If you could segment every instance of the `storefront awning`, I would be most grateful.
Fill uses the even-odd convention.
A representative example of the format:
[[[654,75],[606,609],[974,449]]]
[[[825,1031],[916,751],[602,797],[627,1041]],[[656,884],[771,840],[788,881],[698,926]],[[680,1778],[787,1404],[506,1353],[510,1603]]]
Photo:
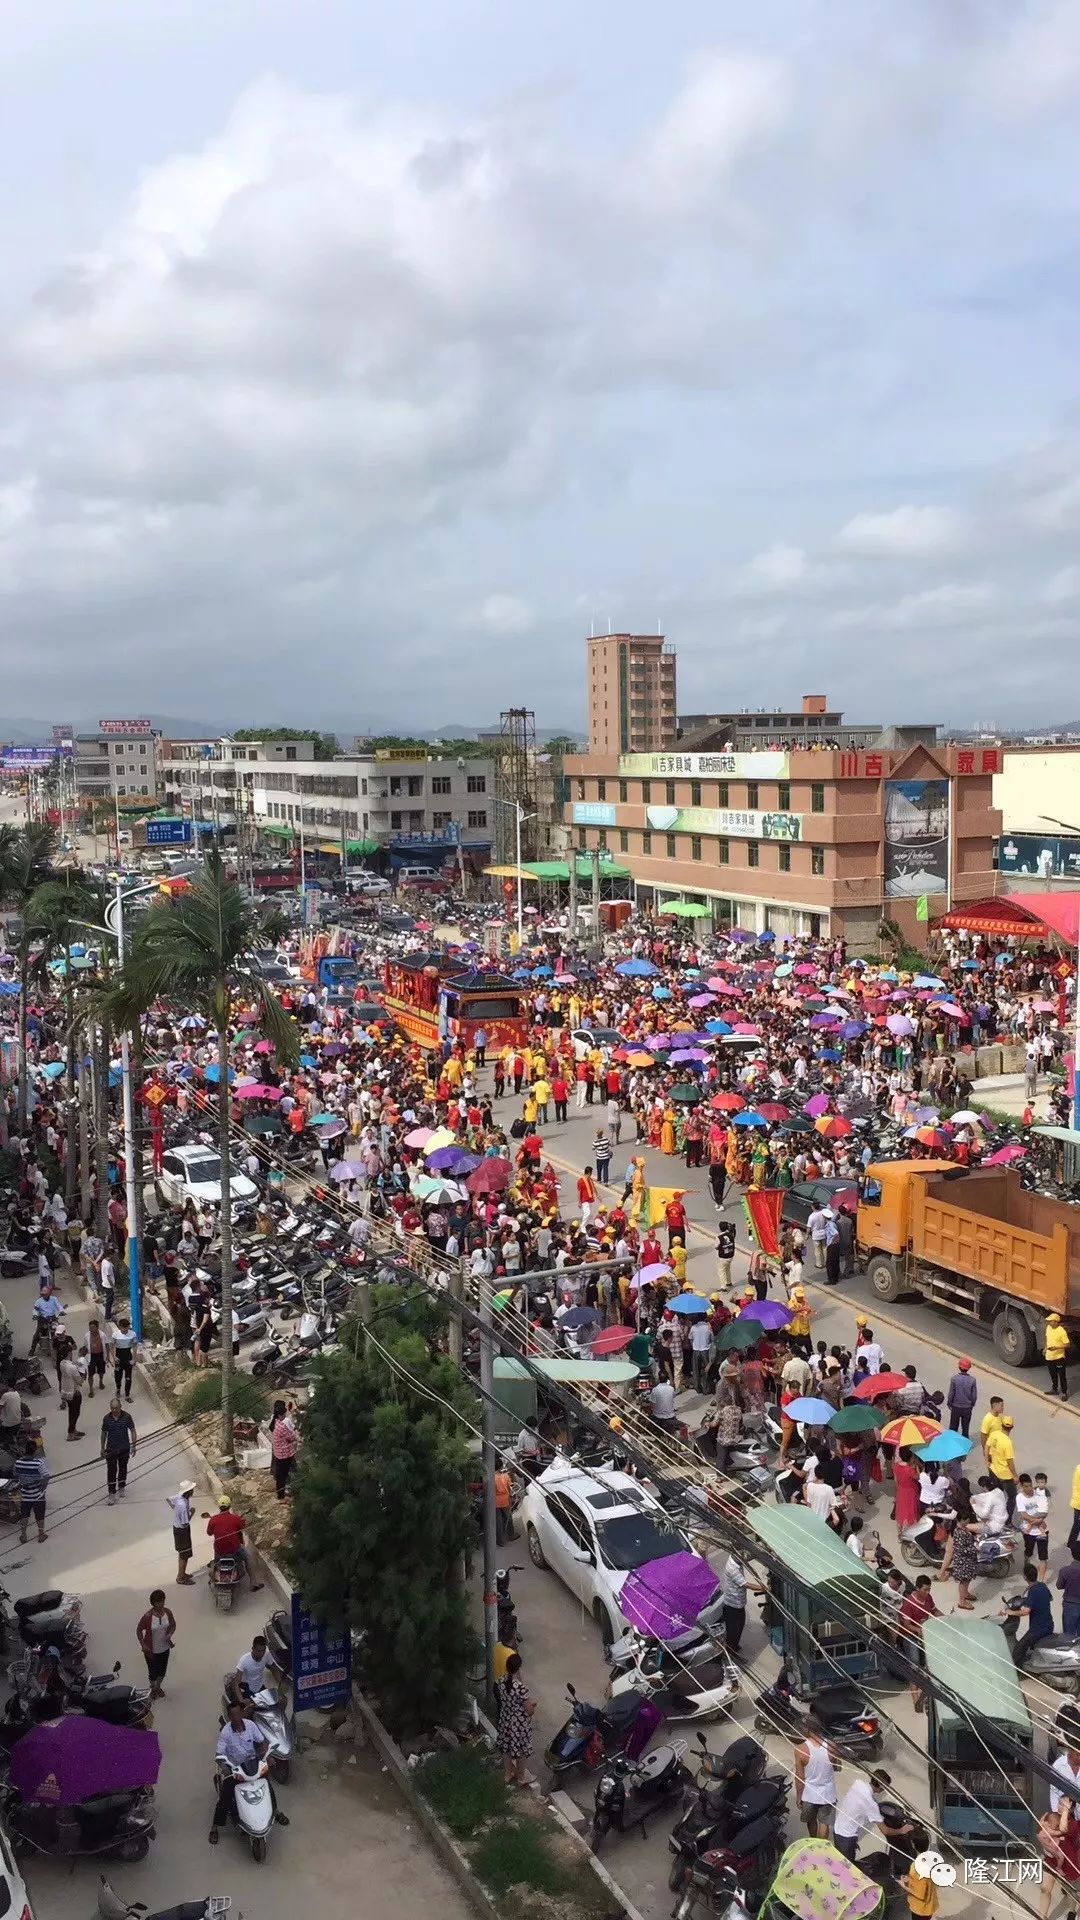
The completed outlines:
[[[1072,945],[1076,945],[1080,928],[1080,891],[1022,895],[1010,894],[974,902],[945,914],[936,925],[999,937],[1015,935],[1024,938],[1054,935]]]

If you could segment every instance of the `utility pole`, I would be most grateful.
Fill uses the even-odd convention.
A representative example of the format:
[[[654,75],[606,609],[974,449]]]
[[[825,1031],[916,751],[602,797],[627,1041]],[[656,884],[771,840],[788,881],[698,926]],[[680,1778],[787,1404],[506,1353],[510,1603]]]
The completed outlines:
[[[572,947],[576,944],[577,936],[578,890],[578,850],[572,847],[568,855],[569,883],[569,902],[570,942]]]
[[[486,1696],[489,1706],[493,1698],[494,1674],[494,1652],[497,1639],[497,1600],[495,1584],[496,1556],[496,1525],[495,1492],[496,1451],[494,1441],[494,1383],[491,1280],[481,1277],[479,1284],[480,1352],[480,1378],[482,1405],[483,1535],[483,1590]]]
[[[463,1363],[463,1334],[461,1312],[464,1296],[464,1275],[460,1263],[456,1270],[450,1274],[448,1288],[450,1299],[450,1313],[448,1329],[448,1350],[450,1359],[460,1368]]]
[[[600,932],[600,848],[593,848],[591,852],[591,919],[593,942],[599,942]]]

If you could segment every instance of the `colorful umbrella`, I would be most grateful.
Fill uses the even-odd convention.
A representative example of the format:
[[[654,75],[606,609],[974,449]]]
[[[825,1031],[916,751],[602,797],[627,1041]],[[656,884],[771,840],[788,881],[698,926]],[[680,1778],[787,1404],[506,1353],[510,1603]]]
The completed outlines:
[[[849,1135],[854,1131],[851,1122],[841,1116],[823,1114],[815,1120],[815,1131],[825,1139],[840,1139]]]
[[[942,1151],[948,1148],[952,1144],[950,1136],[941,1129],[930,1126],[921,1126],[913,1129],[913,1136],[920,1144],[937,1151]]]
[[[244,1084],[236,1088],[234,1098],[243,1100],[251,1098],[273,1100],[280,1100],[283,1096],[283,1089],[266,1083]]]
[[[790,1119],[790,1109],[778,1102],[760,1102],[755,1110],[771,1123],[779,1123]]]
[[[882,1430],[881,1437],[884,1443],[898,1447],[916,1447],[933,1439],[941,1432],[940,1423],[920,1416],[905,1416],[891,1420]]]
[[[465,1184],[470,1194],[499,1193],[504,1192],[510,1185],[513,1171],[509,1161],[496,1157],[484,1158],[478,1167],[468,1175]]]
[[[625,1618],[643,1634],[661,1640],[672,1640],[690,1631],[702,1610],[712,1599],[719,1583],[716,1573],[705,1559],[689,1550],[644,1563],[630,1572],[621,1588],[618,1605]]]
[[[720,1092],[712,1097],[709,1104],[712,1109],[721,1112],[736,1113],[743,1111],[743,1102],[740,1096],[732,1092]]]
[[[480,1165],[480,1156],[471,1153],[459,1147],[444,1147],[429,1152],[426,1156],[429,1169],[433,1172],[443,1174],[458,1178],[470,1173]]]
[[[326,1142],[339,1137],[347,1131],[347,1124],[346,1120],[337,1116],[326,1116],[319,1122],[312,1122],[312,1126],[317,1126],[320,1142]]]
[[[156,1733],[116,1725],[87,1716],[70,1714],[33,1728],[13,1745],[10,1755],[10,1781],[24,1800],[55,1806],[75,1806],[92,1794],[113,1794],[155,1785],[161,1764],[160,1742]]]
[[[254,1054],[267,1055],[274,1051],[273,1043],[264,1038],[255,1043],[253,1050]]]
[[[812,1396],[800,1396],[785,1404],[782,1410],[788,1419],[817,1427],[827,1425],[832,1419],[836,1410],[830,1403]]]
[[[592,1343],[591,1352],[595,1359],[623,1351],[635,1337],[633,1328],[616,1325],[603,1329]]]
[[[927,1444],[914,1449],[922,1459],[929,1462],[946,1462],[964,1457],[971,1449],[975,1443],[972,1439],[956,1432],[942,1431]]]
[[[823,1093],[819,1093],[812,1096],[803,1104],[802,1112],[814,1120],[827,1112],[830,1104],[829,1097]]]
[[[985,1165],[1012,1165],[1025,1157],[1026,1149],[1017,1143],[1009,1143],[998,1150],[987,1158]]]

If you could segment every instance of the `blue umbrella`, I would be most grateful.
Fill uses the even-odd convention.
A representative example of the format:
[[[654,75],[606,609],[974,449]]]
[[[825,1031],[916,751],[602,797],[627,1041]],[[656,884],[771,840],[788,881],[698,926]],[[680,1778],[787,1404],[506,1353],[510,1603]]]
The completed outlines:
[[[676,1296],[667,1302],[667,1310],[684,1317],[693,1317],[707,1314],[709,1310],[709,1302],[700,1296],[690,1293],[685,1293]]]
[[[960,963],[962,970],[979,970],[980,962],[973,959],[966,959]]]
[[[549,966],[544,965],[536,967],[533,971],[533,977],[537,979],[551,978],[553,974],[553,969]]]
[[[817,1056],[820,1061],[834,1062],[838,1062],[843,1058],[842,1053],[834,1049],[822,1049]]]
[[[789,961],[781,964],[776,967],[774,973],[774,978],[782,978],[790,975],[793,971],[794,963]]]
[[[309,1069],[316,1067],[317,1063],[315,1057],[305,1053],[301,1053],[299,1057],[299,1065],[304,1068]]]
[[[63,1062],[54,1062],[46,1064],[41,1070],[42,1076],[49,1080],[53,1080],[63,1075],[65,1067]]]
[[[568,1312],[558,1321],[559,1327],[573,1329],[580,1328],[600,1323],[601,1317],[599,1313],[591,1308],[581,1307],[575,1307]]]
[[[846,1041],[860,1037],[866,1030],[866,1023],[860,1020],[850,1019],[842,1022],[838,1032],[840,1038]]]
[[[784,1406],[782,1411],[790,1420],[818,1427],[826,1425],[832,1418],[837,1409],[822,1399],[809,1396],[795,1398]]]
[[[711,1036],[721,1036],[730,1034],[733,1028],[727,1023],[719,1019],[706,1022],[705,1031]]]
[[[737,1127],[750,1128],[767,1128],[769,1123],[762,1115],[752,1110],[747,1109],[735,1115],[732,1124]]]
[[[946,1431],[937,1435],[928,1443],[913,1449],[923,1460],[934,1462],[945,1462],[955,1460],[965,1456],[974,1445],[974,1440],[956,1432]]]
[[[109,1087],[115,1087],[120,1085],[123,1077],[122,1067],[118,1066],[110,1067],[108,1079]]]
[[[313,1127],[324,1125],[338,1120],[340,1116],[330,1112],[323,1112],[313,1117],[308,1124]]]
[[[480,1163],[479,1157],[460,1148],[451,1146],[440,1148],[426,1157],[429,1169],[456,1178],[472,1172]]]
[[[217,1084],[220,1078],[220,1067],[218,1063],[212,1063],[204,1068],[204,1077],[209,1084]],[[233,1083],[236,1077],[235,1070],[229,1067],[228,1072],[229,1085]]]
[[[652,989],[652,997],[658,1001],[664,1001],[668,1000],[672,997],[670,990],[662,986],[657,986]]]
[[[914,977],[913,986],[918,989],[943,989],[946,983],[938,977],[919,974]]]
[[[14,981],[5,981],[0,983],[0,995],[7,996],[17,996],[20,990],[19,983]]]
[[[527,980],[531,977],[529,969],[519,968],[514,970],[510,977],[515,981],[523,981]]]
[[[653,978],[658,972],[658,968],[651,963],[641,958],[636,958],[616,964],[615,972],[624,977],[647,978]]]

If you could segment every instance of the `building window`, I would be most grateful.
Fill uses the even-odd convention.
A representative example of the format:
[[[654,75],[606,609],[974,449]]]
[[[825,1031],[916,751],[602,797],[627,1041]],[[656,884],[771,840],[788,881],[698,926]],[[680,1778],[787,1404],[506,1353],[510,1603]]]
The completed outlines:
[[[628,783],[626,779],[620,779],[618,782],[618,795],[620,803],[626,803],[628,799]]]
[[[823,783],[811,783],[811,812],[819,814],[823,814],[825,810],[825,788]]]
[[[432,815],[432,821],[433,829],[437,830],[448,827],[451,823],[453,815],[449,812],[434,811]]]
[[[597,798],[600,802],[606,799],[606,779],[600,778],[597,782]]]
[[[578,833],[578,846],[580,850],[585,850],[587,846],[586,830],[583,828],[579,828]]]
[[[791,851],[789,846],[782,844],[778,846],[778,867],[781,872],[791,872]]]
[[[470,774],[467,778],[467,793],[472,794],[481,794],[486,793],[486,776],[481,774]]]
[[[825,860],[824,847],[814,845],[811,849],[811,874],[818,876],[823,876],[825,872]]]
[[[676,837],[673,833],[665,835],[666,845],[666,855],[669,860],[674,860],[677,856],[677,846]]]
[[[747,864],[749,868],[759,868],[760,851],[758,843],[751,841],[747,843]]]
[[[728,808],[730,804],[730,790],[729,783],[725,781],[718,782],[718,806],[722,809]]]
[[[702,803],[702,792],[701,783],[698,779],[691,781],[691,805],[695,807],[700,807]]]
[[[674,805],[676,801],[675,783],[672,781],[665,782],[665,800],[668,805]]]
[[[700,836],[694,835],[691,838],[691,858],[695,861],[700,861],[702,857],[702,842]]]
[[[641,794],[642,804],[649,804],[651,801],[651,781],[647,780],[642,780],[641,785]]]
[[[777,785],[777,809],[782,812],[789,812],[791,808],[791,788],[789,782],[782,782]]]
[[[728,838],[719,838],[717,844],[717,855],[719,864],[729,864],[730,858],[730,844]]]
[[[606,829],[598,829],[597,844],[600,851],[606,851],[607,847],[607,836]]]
[[[619,829],[619,849],[623,854],[629,851],[629,835],[627,829]]]
[[[759,787],[757,782],[747,781],[746,806],[748,810],[757,810],[759,806]]]
[[[391,811],[390,822],[392,830],[401,830],[402,824],[402,813],[399,811]]]
[[[470,810],[467,815],[467,824],[469,828],[486,828],[488,823],[486,810]]]
[[[432,795],[450,795],[452,789],[450,776],[432,776]],[[363,784],[363,791],[367,793],[367,785],[366,780]]]
[[[651,832],[644,831],[642,835],[642,851],[643,855],[651,855],[652,851],[652,837]]]

